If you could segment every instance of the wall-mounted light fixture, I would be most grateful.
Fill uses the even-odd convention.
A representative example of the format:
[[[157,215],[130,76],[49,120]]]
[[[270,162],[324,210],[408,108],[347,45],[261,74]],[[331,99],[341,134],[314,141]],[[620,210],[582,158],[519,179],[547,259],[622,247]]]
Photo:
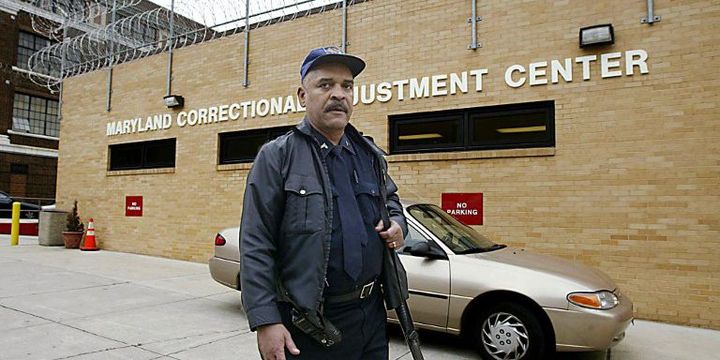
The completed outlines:
[[[169,108],[180,108],[184,106],[184,99],[182,96],[178,95],[168,95],[163,98],[164,102],[165,105]]]
[[[581,47],[609,44],[614,44],[614,35],[613,26],[610,24],[605,24],[601,25],[597,25],[585,27],[580,29],[579,34],[579,46]]]

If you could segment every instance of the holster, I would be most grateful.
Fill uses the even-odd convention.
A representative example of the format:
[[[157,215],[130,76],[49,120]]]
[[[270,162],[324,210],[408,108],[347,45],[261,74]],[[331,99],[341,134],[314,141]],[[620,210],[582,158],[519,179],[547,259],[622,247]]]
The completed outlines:
[[[310,313],[299,307],[292,299],[279,282],[279,300],[286,302],[291,305],[291,319],[293,326],[316,341],[320,344],[326,347],[330,347],[338,343],[342,340],[342,334],[340,330],[336,328],[333,324],[320,313]]]
[[[291,312],[293,325],[298,329],[325,347],[330,347],[338,343],[342,340],[342,335],[340,330],[338,329],[322,315],[313,315],[308,313],[304,313],[300,311],[293,306]]]

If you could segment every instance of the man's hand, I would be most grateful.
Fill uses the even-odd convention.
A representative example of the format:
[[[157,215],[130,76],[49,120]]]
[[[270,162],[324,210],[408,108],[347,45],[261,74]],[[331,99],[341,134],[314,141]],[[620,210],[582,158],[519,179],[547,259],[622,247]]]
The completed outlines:
[[[385,231],[383,231],[384,225],[381,219],[376,226],[375,229],[379,234],[382,239],[386,242],[386,246],[391,249],[401,248],[404,244],[404,235],[401,228],[397,222],[390,220],[391,223],[389,228]]]
[[[296,346],[293,341],[290,334],[283,324],[271,324],[258,327],[257,334],[258,349],[263,360],[285,360],[285,347],[294,355],[299,355],[300,351]]]

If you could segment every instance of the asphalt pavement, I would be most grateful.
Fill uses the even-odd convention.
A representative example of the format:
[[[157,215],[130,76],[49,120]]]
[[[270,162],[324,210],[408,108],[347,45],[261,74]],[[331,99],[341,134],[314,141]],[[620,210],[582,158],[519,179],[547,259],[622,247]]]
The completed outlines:
[[[249,331],[238,292],[215,283],[211,278],[206,264],[196,263],[110,251],[84,252],[56,247],[39,246],[35,237],[22,237],[19,246],[9,246],[9,237],[0,235],[0,359],[258,359],[254,333]],[[645,360],[720,359],[720,331],[701,329],[637,320],[628,330],[626,338],[609,353],[601,352],[557,355],[560,360],[601,360],[610,359]],[[479,359],[478,355],[457,337],[428,332],[420,332],[426,359]],[[411,360],[399,330],[392,329],[390,345],[390,359]]]

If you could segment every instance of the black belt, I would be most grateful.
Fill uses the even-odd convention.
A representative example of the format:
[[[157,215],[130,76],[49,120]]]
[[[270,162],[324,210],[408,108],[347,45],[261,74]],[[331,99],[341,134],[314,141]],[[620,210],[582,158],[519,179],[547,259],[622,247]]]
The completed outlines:
[[[380,284],[377,284],[377,280],[374,280],[349,292],[343,294],[333,295],[329,295],[325,296],[325,303],[340,303],[367,298],[371,295],[373,291]]]

